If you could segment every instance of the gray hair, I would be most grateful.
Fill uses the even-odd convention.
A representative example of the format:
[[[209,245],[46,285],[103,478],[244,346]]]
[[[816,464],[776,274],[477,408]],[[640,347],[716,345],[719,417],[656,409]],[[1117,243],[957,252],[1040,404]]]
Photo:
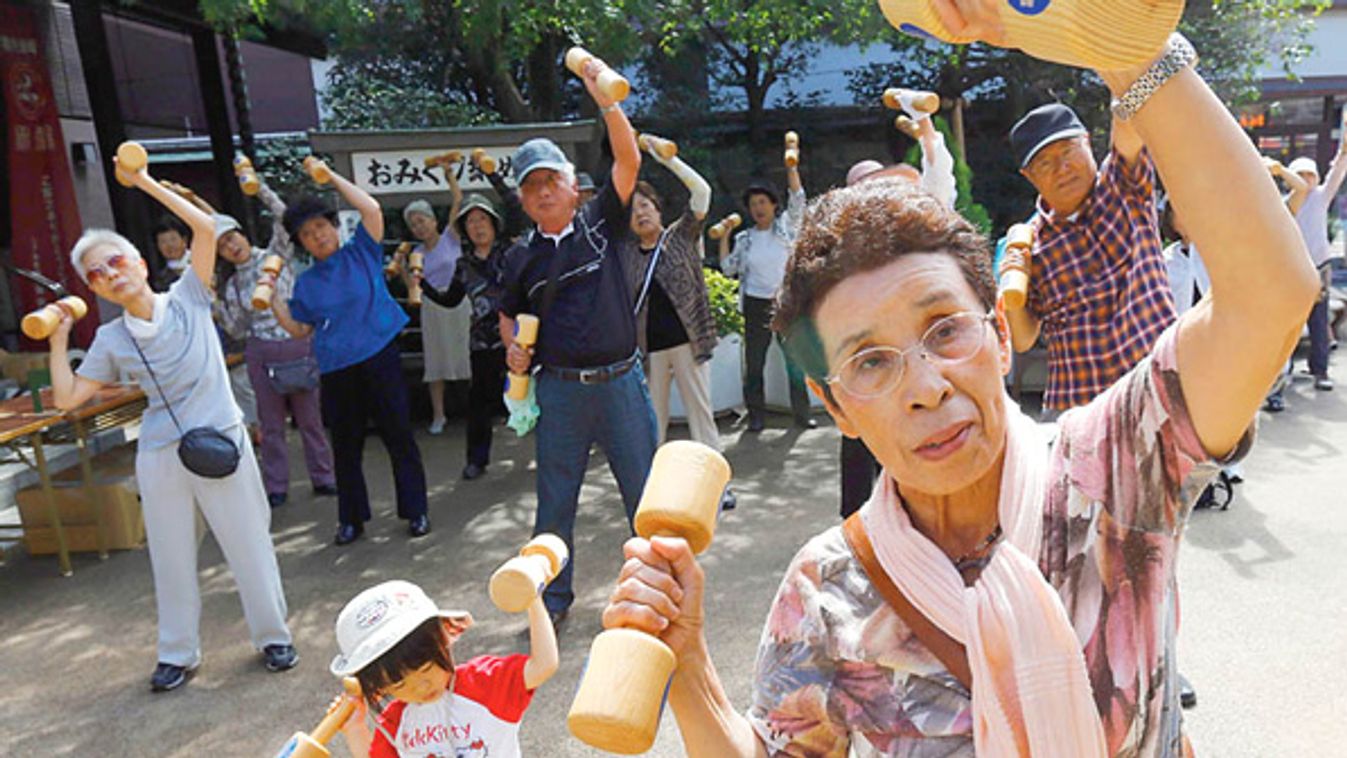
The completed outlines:
[[[433,208],[429,202],[423,199],[418,199],[408,204],[403,210],[402,214],[405,222],[410,226],[411,222],[411,215],[419,213],[428,217],[434,222],[436,218]]]
[[[110,246],[120,253],[130,258],[138,260],[142,258],[139,252],[130,241],[118,233],[107,229],[93,228],[85,231],[72,249],[70,255],[70,262],[83,282],[87,283],[87,270],[83,262],[84,257],[90,252],[99,247]]]

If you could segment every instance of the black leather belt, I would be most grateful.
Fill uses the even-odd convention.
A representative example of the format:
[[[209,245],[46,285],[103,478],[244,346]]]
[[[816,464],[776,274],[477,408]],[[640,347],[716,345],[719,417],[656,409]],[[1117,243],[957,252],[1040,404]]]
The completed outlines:
[[[602,367],[582,369],[546,366],[544,370],[557,378],[568,381],[576,381],[582,384],[590,385],[607,383],[626,374],[636,365],[640,354],[635,353],[630,357],[622,361]]]

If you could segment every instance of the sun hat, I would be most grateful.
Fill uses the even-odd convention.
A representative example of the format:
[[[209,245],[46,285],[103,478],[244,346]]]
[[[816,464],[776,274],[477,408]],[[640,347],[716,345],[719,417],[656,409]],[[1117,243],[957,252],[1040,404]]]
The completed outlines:
[[[422,589],[413,583],[401,580],[391,580],[362,591],[343,608],[336,621],[336,635],[340,652],[332,661],[329,671],[336,676],[347,676],[358,672],[387,652],[428,619],[439,617],[454,622],[463,632],[473,624],[471,614],[461,610],[441,611]]]

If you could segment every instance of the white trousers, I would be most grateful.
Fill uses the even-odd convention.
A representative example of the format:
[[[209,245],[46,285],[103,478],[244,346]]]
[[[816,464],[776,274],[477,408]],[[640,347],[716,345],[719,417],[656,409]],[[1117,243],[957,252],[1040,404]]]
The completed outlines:
[[[201,659],[199,631],[201,607],[198,579],[198,541],[195,529],[195,508],[201,510],[235,578],[254,647],[260,650],[267,645],[292,643],[286,623],[287,607],[269,528],[270,511],[252,445],[241,425],[228,430],[242,450],[236,473],[222,479],[203,478],[188,471],[178,458],[176,443],[137,453],[136,468],[155,589],[158,618],[158,662],[194,667]]]
[[[691,438],[718,451],[722,449],[711,406],[710,389],[710,362],[699,363],[695,360],[690,342],[670,349],[652,352],[649,356],[648,385],[657,420],[660,445],[665,442],[670,413],[669,409],[671,381],[676,381],[687,414]]]

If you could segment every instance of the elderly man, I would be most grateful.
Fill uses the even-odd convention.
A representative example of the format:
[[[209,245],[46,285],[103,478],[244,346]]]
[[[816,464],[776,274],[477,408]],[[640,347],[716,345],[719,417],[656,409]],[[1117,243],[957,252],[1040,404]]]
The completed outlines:
[[[1041,331],[1048,349],[1048,381],[1043,401],[1044,417],[1051,418],[1067,409],[1089,402],[1149,353],[1159,335],[1176,317],[1163,258],[1155,200],[1155,168],[1133,128],[1115,119],[1110,155],[1097,167],[1087,131],[1071,108],[1053,103],[1032,111],[1012,128],[1011,139],[1022,173],[1040,193],[1033,223],[1036,239],[1032,253],[1029,295],[1026,307],[1007,311],[1014,348],[1021,353],[1033,347]]]
[[[1197,53],[1177,36],[1150,64],[1100,74],[1165,174],[1195,243],[1207,252],[1213,293],[1158,339],[1153,349],[1106,393],[1063,415],[1055,444],[1006,395],[1003,379],[1012,358],[1005,314],[998,302],[986,239],[954,212],[899,181],[865,182],[814,200],[793,250],[774,321],[842,432],[862,438],[885,468],[871,499],[856,516],[808,541],[789,566],[761,636],[749,709],[736,711],[718,677],[705,631],[706,576],[685,540],[634,538],[603,623],[657,634],[677,657],[668,697],[689,756],[988,755],[1177,757],[1184,743],[1175,667],[1177,559],[1193,499],[1221,461],[1239,458],[1251,443],[1250,426],[1267,387],[1291,350],[1318,285],[1300,240],[1245,134],[1193,68]],[[960,4],[969,28],[951,27],[957,37],[998,41],[995,2]],[[1231,363],[1228,345],[1242,345],[1244,359]]]
[[[619,248],[630,231],[630,205],[641,161],[634,133],[623,111],[595,86],[597,71],[592,63],[583,79],[605,118],[614,160],[610,179],[589,204],[579,205],[575,168],[556,145],[545,139],[529,140],[515,152],[513,164],[524,210],[536,226],[505,254],[499,322],[510,369],[523,375],[535,363],[536,398],[541,412],[537,428],[537,509],[534,532],[560,535],[575,556],[572,535],[579,495],[592,444],[599,443],[618,482],[629,521],[634,515],[657,443],[656,421],[639,359],[635,318]],[[546,590],[544,600],[555,624],[562,622],[572,602],[572,561]],[[515,319],[521,313],[535,314],[542,322],[535,347],[528,350],[514,341]]]
[[[1310,313],[1308,323],[1311,338],[1309,366],[1317,390],[1328,391],[1333,390],[1333,383],[1328,374],[1329,353],[1332,337],[1330,331],[1328,305],[1328,291],[1332,252],[1328,234],[1327,221],[1333,200],[1347,177],[1347,114],[1345,114],[1342,134],[1337,154],[1325,179],[1321,184],[1317,166],[1313,158],[1301,157],[1293,161],[1287,168],[1310,186],[1309,192],[1298,209],[1293,209],[1312,261],[1320,273],[1322,284],[1321,294]]]

